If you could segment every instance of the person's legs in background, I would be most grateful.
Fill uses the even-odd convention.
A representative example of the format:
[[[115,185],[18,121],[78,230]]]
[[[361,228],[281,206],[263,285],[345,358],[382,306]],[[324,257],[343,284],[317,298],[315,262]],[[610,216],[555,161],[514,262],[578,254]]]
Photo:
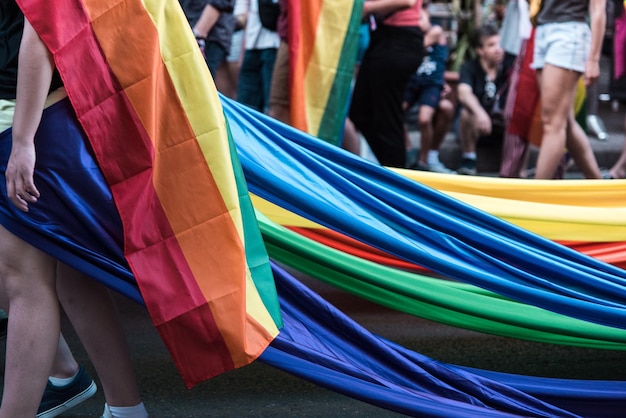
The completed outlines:
[[[476,145],[479,137],[479,133],[472,114],[467,109],[461,109],[458,125],[458,133],[462,154],[462,159],[457,171],[459,174],[472,175],[477,175],[476,162]]]
[[[276,60],[277,50],[272,47],[267,49],[262,49],[246,50],[240,72],[237,95],[237,101],[264,113],[268,111],[269,107],[273,73]]]
[[[536,71],[541,94],[542,118],[543,135],[538,157],[535,175],[535,179],[552,179],[559,165],[567,147],[576,163],[587,178],[601,178],[600,171],[587,138],[575,119],[573,107],[575,93],[580,73],[552,65],[547,63],[542,70]]]
[[[216,72],[215,81],[217,90],[226,96],[232,99],[235,99],[237,95],[238,80],[243,57],[244,30],[240,30],[233,33],[231,45],[231,48],[222,65],[219,66]]]
[[[372,35],[370,43],[359,69],[350,109],[349,116],[359,131],[363,134],[380,164],[387,166],[405,168],[406,162],[406,141],[404,115],[402,107],[405,90],[411,74],[415,72],[422,59],[423,49],[423,36],[419,29],[414,30],[381,26]]]
[[[216,79],[216,75],[219,68],[224,61],[226,57],[227,53],[222,46],[215,42],[208,42],[205,47],[205,60],[209,69],[210,73],[214,80]]]
[[[360,145],[360,137],[352,121],[347,117],[345,121],[343,139],[341,144],[342,148],[355,154],[360,155],[361,146]]]
[[[442,94],[442,90],[440,86],[428,86],[422,89],[419,101],[418,123],[420,131],[420,150],[418,164],[418,168],[429,171],[450,174],[456,173],[446,168],[439,159],[439,148],[451,124],[454,112],[454,107],[449,100],[441,98]]]
[[[267,49],[260,50],[260,57],[261,65],[260,69],[261,77],[261,88],[263,100],[261,104],[262,112],[266,113],[269,109],[274,68],[278,50],[274,48],[269,48]]]
[[[624,128],[625,136],[623,148],[621,154],[616,162],[611,168],[608,174],[607,178],[617,179],[621,179],[626,177],[626,115],[625,117],[624,124]]]
[[[594,153],[586,133],[576,120],[573,108],[568,117],[568,121],[566,135],[566,146],[571,157],[583,174],[588,179],[602,179],[602,174]]]
[[[287,43],[281,40],[281,42],[276,57],[273,73],[270,91],[270,100],[268,114],[272,117],[287,124],[291,122],[290,108],[289,53],[289,47]]]
[[[433,124],[433,133],[431,145],[426,157],[426,161],[433,171],[449,174],[455,174],[456,172],[447,168],[439,159],[439,149],[451,127],[453,122],[455,110],[454,104],[448,99],[442,98],[440,100],[434,115]]]

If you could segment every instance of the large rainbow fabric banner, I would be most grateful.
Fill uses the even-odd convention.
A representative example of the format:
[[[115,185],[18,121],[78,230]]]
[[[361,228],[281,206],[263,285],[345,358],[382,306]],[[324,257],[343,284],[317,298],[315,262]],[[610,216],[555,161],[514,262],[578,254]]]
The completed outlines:
[[[623,328],[626,311],[623,302],[625,293],[626,275],[623,270],[588,257],[535,235],[388,170],[367,162],[354,155],[224,99],[223,105],[231,125],[250,191],[260,197],[312,221],[403,259],[421,265],[447,277],[472,284],[516,300],[572,317],[616,328]],[[258,141],[242,140],[254,136]],[[268,131],[274,132],[270,137],[263,134]]]
[[[53,55],[77,117],[88,138],[98,163],[111,190],[123,227],[124,255],[135,277],[153,321],[188,387],[225,371],[248,364],[259,356],[278,333],[281,321],[269,260],[259,231],[238,160],[215,88],[180,5],[173,0],[58,0],[52,5],[42,0],[19,0],[18,4]]]
[[[336,145],[341,142],[353,75],[357,56],[359,27],[362,19],[362,7],[364,0],[347,1],[343,0],[288,0],[288,23],[290,75],[291,121],[292,126]]]

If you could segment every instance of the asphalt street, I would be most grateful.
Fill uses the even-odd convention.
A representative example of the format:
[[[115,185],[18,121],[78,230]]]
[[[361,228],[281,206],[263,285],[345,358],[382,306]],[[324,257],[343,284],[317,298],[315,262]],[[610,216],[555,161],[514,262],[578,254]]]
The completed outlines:
[[[134,357],[135,366],[143,397],[152,418],[179,417],[319,417],[349,416],[360,417],[392,417],[400,415],[324,389],[259,362],[214,378],[189,390],[185,387],[156,331],[153,327],[145,309],[122,297],[117,300]],[[367,329],[421,353],[445,362],[499,371],[539,376],[586,379],[626,380],[626,352],[587,349],[529,342],[499,337],[458,329],[424,320],[381,307],[350,295],[310,278],[300,277],[304,282]],[[62,416],[70,418],[97,417],[101,413],[104,399],[99,390],[95,396]],[[64,332],[80,363],[93,372],[88,359],[68,323],[64,320]]]

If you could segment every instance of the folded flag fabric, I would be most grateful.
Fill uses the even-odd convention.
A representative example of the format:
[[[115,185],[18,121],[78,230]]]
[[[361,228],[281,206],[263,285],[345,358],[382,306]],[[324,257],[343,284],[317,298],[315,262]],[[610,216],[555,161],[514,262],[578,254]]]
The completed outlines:
[[[173,0],[58,0],[53,7],[41,0],[18,0],[23,12],[52,53],[74,110],[112,194],[123,229],[123,250],[154,323],[188,387],[222,372],[250,363],[259,356],[278,333],[281,319],[269,261],[259,231],[216,90],[179,3]]]
[[[278,266],[274,266],[281,302],[281,307],[285,320],[285,329],[262,356],[262,361],[327,388],[409,416],[420,417],[573,417],[577,414],[546,403],[539,399],[495,380],[487,379],[452,365],[444,364],[420,354],[406,350],[367,331],[296,280]],[[610,402],[623,405],[623,394],[617,394]],[[331,334],[342,338],[330,338]],[[598,403],[599,410],[604,404]]]
[[[363,0],[348,2],[341,0],[289,0],[288,26],[290,73],[291,125],[336,145],[341,142],[353,75],[357,56],[359,31],[362,14]]]
[[[617,328],[623,328],[626,310],[623,304],[626,275],[622,270],[590,258],[503,221],[367,161],[224,98],[222,103],[231,125],[250,191],[272,203],[317,223],[410,262],[416,263],[448,277],[473,284],[519,301],[573,317]]]

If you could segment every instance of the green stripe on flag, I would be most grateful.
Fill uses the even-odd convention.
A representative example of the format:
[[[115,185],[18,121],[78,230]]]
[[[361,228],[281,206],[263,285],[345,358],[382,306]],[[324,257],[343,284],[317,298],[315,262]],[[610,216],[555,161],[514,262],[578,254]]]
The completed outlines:
[[[230,155],[235,178],[244,232],[244,241],[246,258],[254,284],[264,305],[279,329],[283,327],[279,302],[267,251],[261,234],[249,193],[235,144],[226,118],[226,126]]]
[[[350,95],[350,87],[352,82],[358,49],[359,39],[359,30],[362,18],[362,11],[364,0],[356,0],[353,5],[350,21],[346,30],[340,58],[336,69],[336,73],[320,125],[317,136],[322,139],[337,146],[343,135],[344,124],[347,113],[348,105],[348,99]]]

